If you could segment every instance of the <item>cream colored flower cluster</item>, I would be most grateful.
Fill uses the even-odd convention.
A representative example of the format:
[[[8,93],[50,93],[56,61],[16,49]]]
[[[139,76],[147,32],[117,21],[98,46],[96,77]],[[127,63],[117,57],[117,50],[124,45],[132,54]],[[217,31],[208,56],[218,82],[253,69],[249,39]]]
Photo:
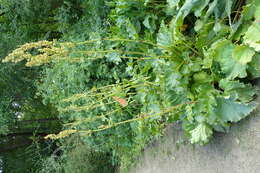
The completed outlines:
[[[67,56],[66,55],[68,51],[66,51],[64,46],[60,45],[59,45],[54,41],[48,41],[44,40],[42,41],[34,42],[25,44],[16,49],[6,57],[3,61],[4,62],[11,62],[16,63],[20,62],[24,60],[26,61],[26,66],[32,67],[33,66],[37,66],[51,62],[54,59],[58,59],[61,57]],[[36,50],[36,53],[31,53]]]
[[[58,134],[50,134],[44,137],[46,139],[58,139],[66,137],[77,132],[77,130],[70,129],[68,130],[64,130],[62,131]]]

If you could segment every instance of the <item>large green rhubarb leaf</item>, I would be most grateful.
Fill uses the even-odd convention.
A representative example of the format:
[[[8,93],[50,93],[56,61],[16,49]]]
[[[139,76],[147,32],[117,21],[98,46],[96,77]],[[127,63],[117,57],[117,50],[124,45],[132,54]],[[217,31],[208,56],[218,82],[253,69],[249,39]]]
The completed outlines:
[[[256,110],[257,104],[254,102],[252,102],[248,104],[238,103],[231,99],[226,99],[222,97],[218,97],[220,98],[217,98],[217,102],[216,113],[219,118],[224,122],[237,122],[242,119],[249,115],[255,108]]]
[[[260,22],[258,21],[257,21],[253,23],[249,28],[245,34],[244,39],[244,43],[249,45],[249,46],[253,48],[257,51],[260,51]]]
[[[215,51],[215,59],[220,63],[222,71],[226,74],[227,79],[233,79],[237,77],[242,78],[246,77],[247,75],[246,71],[247,65],[252,59],[255,53],[252,49],[247,46],[241,45],[242,46],[237,46],[233,45],[231,41],[227,40],[222,40],[213,45],[212,49]]]
[[[238,81],[232,81],[225,79],[221,79],[219,83],[220,89],[221,87],[224,91],[224,95],[230,97],[231,97],[236,100],[239,100],[245,103],[246,103],[252,100],[254,95],[256,94],[256,91],[254,87],[253,88],[251,84],[245,84]]]

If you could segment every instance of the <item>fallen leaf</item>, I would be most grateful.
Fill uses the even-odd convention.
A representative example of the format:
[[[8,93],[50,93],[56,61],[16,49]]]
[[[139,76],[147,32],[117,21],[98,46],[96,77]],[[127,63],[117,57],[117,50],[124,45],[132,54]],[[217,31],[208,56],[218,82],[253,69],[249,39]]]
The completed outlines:
[[[113,96],[112,98],[119,103],[122,107],[126,107],[128,104],[127,100],[122,98],[116,97],[118,96]]]

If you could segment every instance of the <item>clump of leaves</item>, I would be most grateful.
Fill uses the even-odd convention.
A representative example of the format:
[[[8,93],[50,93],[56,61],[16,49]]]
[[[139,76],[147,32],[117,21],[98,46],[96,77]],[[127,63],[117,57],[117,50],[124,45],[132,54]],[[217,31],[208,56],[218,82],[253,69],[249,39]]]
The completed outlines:
[[[100,34],[98,39],[79,42],[61,42],[57,45],[50,45],[52,51],[58,47],[59,51],[48,55],[48,61],[42,61],[48,64],[39,88],[39,94],[43,95],[45,101],[55,105],[66,125],[64,131],[57,135],[48,136],[54,138],[62,138],[72,134],[79,133],[83,140],[98,151],[112,152],[116,162],[120,163],[121,169],[126,169],[131,165],[132,161],[149,141],[161,135],[165,126],[169,123],[181,121],[185,132],[189,137],[191,143],[204,144],[208,142],[214,131],[226,131],[231,124],[239,121],[249,115],[258,105],[253,101],[258,89],[250,83],[251,79],[260,78],[259,47],[260,43],[259,2],[252,0],[243,5],[241,1],[233,0],[223,1],[219,0],[207,1],[196,0],[174,1],[137,1],[121,0],[108,2],[110,13],[107,18],[111,25],[105,28],[107,38]],[[47,49],[40,48],[41,54],[30,54],[29,61],[39,59],[46,54]],[[156,8],[150,4],[160,4]],[[154,13],[155,8],[159,13]]]

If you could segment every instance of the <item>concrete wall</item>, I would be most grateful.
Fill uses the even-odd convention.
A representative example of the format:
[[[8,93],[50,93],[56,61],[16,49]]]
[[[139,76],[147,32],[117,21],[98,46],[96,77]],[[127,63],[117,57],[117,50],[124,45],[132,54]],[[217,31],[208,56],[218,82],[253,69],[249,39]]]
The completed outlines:
[[[227,134],[216,134],[209,144],[202,146],[193,146],[187,143],[183,136],[180,125],[172,125],[167,129],[166,134],[162,139],[156,141],[147,148],[141,158],[139,163],[136,168],[132,169],[131,173],[260,173],[260,107],[253,114],[239,123],[232,126],[230,132]]]

